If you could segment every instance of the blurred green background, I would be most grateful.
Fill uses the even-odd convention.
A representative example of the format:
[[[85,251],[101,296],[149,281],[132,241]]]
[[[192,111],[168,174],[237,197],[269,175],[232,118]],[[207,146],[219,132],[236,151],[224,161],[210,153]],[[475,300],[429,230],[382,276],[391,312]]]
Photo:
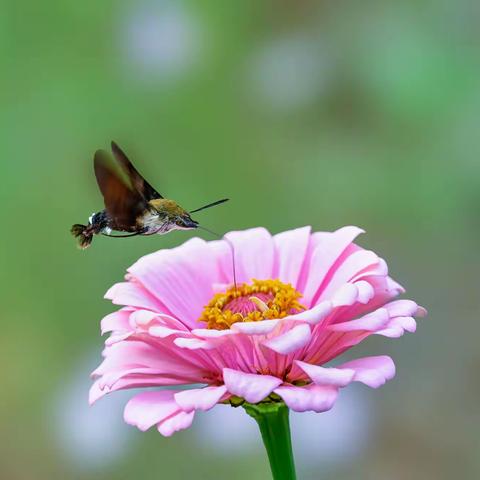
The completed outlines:
[[[257,433],[246,416],[222,417],[213,411],[196,421],[193,428],[165,440],[154,430],[144,434],[122,423],[122,407],[131,393],[113,395],[90,408],[86,405],[90,371],[100,362],[99,320],[114,307],[101,298],[110,285],[122,279],[125,269],[143,254],[181,243],[193,235],[189,232],[120,241],[97,238],[89,251],[79,251],[68,231],[72,223],[83,222],[103,205],[92,170],[92,154],[115,138],[154,186],[189,209],[228,195],[230,204],[197,215],[207,227],[221,232],[261,225],[273,232],[308,224],[321,231],[355,223],[368,231],[359,241],[388,260],[391,273],[430,314],[415,333],[398,340],[370,339],[353,354],[392,354],[397,364],[397,378],[378,392],[355,386],[342,392],[345,403],[329,413],[292,419],[299,479],[471,479],[480,477],[479,282],[480,130],[480,4],[474,0],[381,2],[282,0],[258,1],[53,1],[4,0],[0,2],[0,142],[2,234],[0,238],[2,304],[0,434],[0,478],[7,480],[40,479],[267,479],[270,472]]]

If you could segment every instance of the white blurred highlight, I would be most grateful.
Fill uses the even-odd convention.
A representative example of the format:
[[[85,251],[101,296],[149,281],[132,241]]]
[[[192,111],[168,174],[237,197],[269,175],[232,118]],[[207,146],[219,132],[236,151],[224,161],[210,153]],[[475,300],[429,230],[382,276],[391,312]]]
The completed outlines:
[[[202,52],[203,38],[198,20],[190,11],[182,7],[180,3],[163,1],[159,2],[135,3],[133,8],[126,11],[120,35],[123,45],[129,75],[138,80],[164,80],[175,79],[186,73],[197,63]]]
[[[341,392],[333,410],[320,414],[312,412],[300,413],[290,412],[290,419],[296,464],[300,474],[303,468],[309,471],[314,467],[333,468],[340,465],[344,466],[358,458],[369,446],[371,439],[373,418],[367,391],[360,386],[352,386]],[[206,413],[197,415],[193,427],[199,446],[207,451],[210,456],[218,455],[241,456],[255,452],[263,452],[264,448],[257,425],[245,412],[243,408],[233,408],[229,406],[220,405]]]
[[[134,430],[123,422],[123,407],[132,395],[132,391],[120,391],[101,400],[92,406],[88,405],[88,392],[92,382],[89,377],[89,373],[93,370],[95,362],[83,361],[75,370],[65,377],[71,380],[66,383],[62,383],[62,388],[56,394],[52,403],[53,409],[52,413],[54,430],[54,435],[66,461],[74,466],[76,470],[93,471],[100,470],[113,464],[122,456],[128,453],[134,439],[132,434]]]

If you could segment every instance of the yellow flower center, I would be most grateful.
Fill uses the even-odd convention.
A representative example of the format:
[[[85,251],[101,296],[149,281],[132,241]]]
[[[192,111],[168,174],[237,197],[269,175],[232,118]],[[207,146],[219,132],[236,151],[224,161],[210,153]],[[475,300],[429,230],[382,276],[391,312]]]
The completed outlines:
[[[253,279],[251,284],[243,284],[230,288],[224,293],[217,293],[205,307],[199,321],[207,323],[207,328],[220,330],[229,329],[233,323],[242,322],[256,321],[283,318],[306,309],[298,301],[302,296],[292,285],[283,283],[278,280],[259,280]]]

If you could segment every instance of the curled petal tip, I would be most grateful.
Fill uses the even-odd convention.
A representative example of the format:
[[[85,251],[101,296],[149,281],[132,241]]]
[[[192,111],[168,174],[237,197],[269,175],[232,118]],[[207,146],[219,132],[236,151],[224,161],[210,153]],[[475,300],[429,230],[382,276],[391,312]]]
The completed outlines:
[[[419,305],[415,316],[420,317],[418,318],[423,318],[427,316],[428,315],[428,311],[424,307],[420,306]]]

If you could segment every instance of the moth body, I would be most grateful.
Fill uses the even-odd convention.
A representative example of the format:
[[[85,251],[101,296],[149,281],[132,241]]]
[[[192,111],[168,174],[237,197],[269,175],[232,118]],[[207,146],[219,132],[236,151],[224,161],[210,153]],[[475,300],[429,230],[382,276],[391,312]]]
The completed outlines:
[[[197,228],[200,224],[191,218],[190,213],[172,200],[163,198],[138,172],[122,150],[112,141],[112,150],[119,172],[111,168],[111,157],[104,151],[100,150],[95,153],[94,162],[94,169],[98,185],[104,198],[105,209],[90,216],[89,220],[87,225],[76,224],[72,226],[71,233],[76,237],[81,248],[87,248],[91,243],[94,235],[103,235],[120,237],[138,235],[166,234],[174,230],[188,230]],[[226,198],[192,211],[195,212],[225,202]],[[130,235],[111,235],[112,231],[125,232]]]

